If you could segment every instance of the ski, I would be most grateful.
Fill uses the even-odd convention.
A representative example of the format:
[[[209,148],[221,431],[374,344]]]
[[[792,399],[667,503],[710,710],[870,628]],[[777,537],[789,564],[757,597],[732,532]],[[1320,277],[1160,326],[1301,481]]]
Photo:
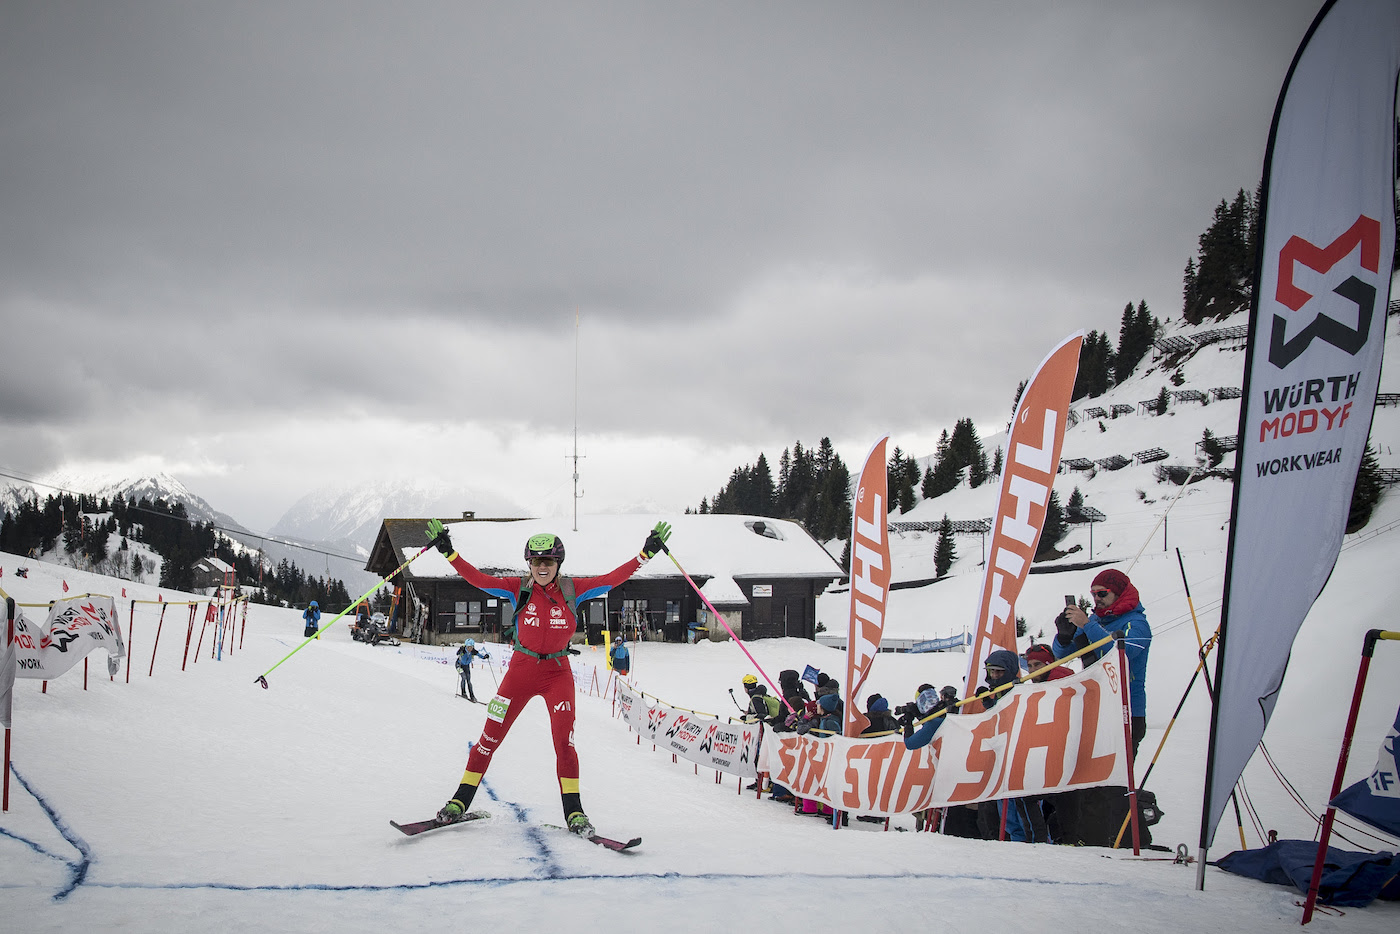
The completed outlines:
[[[466,813],[459,820],[448,823],[440,823],[435,819],[404,823],[400,823],[390,819],[390,825],[404,834],[410,836],[416,835],[434,830],[447,828],[489,817],[489,813],[484,811],[471,811]]]
[[[565,832],[579,838],[616,852],[626,852],[638,846],[642,841],[642,837],[635,837],[627,841],[621,841],[601,836],[596,834],[586,837],[576,834],[561,825],[545,824],[544,826]]]

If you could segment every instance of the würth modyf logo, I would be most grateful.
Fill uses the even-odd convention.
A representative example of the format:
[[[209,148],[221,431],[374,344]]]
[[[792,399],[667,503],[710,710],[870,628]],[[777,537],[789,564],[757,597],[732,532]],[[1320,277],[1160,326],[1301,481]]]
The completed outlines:
[[[1297,235],[1290,238],[1280,251],[1276,300],[1296,313],[1314,297],[1293,283],[1295,263],[1300,263],[1320,273],[1325,273],[1360,246],[1360,267],[1373,273],[1378,271],[1380,252],[1380,223],[1361,214],[1349,230],[1325,247],[1320,248]],[[1334,293],[1355,304],[1358,311],[1357,326],[1353,328],[1321,312],[1291,338],[1287,338],[1287,323],[1283,317],[1274,315],[1269,352],[1269,362],[1281,369],[1304,353],[1315,337],[1355,356],[1367,341],[1374,311],[1376,287],[1352,275],[1334,289]]]

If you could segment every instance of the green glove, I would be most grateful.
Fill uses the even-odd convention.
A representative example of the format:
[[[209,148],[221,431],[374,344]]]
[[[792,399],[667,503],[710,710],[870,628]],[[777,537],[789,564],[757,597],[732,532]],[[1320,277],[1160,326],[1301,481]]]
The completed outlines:
[[[452,544],[449,533],[440,520],[434,518],[429,520],[426,532],[428,539],[428,543],[434,545],[443,555],[450,555],[455,550]]]
[[[671,527],[665,522],[658,522],[648,536],[641,552],[643,559],[648,560],[656,554],[664,550],[668,551],[665,544],[671,533]]]

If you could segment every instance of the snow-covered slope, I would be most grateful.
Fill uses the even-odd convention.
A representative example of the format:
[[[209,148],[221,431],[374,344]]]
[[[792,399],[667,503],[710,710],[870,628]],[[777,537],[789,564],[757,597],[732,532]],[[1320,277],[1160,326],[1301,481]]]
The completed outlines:
[[[448,648],[364,646],[338,625],[269,675],[266,692],[253,681],[301,642],[296,611],[251,606],[246,633],[217,661],[204,651],[182,671],[185,608],[171,606],[149,676],[160,610],[140,603],[135,614],[130,676],[108,681],[98,656],[85,691],[81,665],[49,685],[20,680],[15,696],[11,809],[0,817],[0,908],[28,934],[74,931],[213,932],[235,927],[269,931],[497,930],[720,931],[790,919],[845,930],[926,931],[931,917],[956,928],[986,927],[990,905],[1017,905],[1036,918],[1070,918],[1085,929],[1170,934],[1185,930],[1296,931],[1296,893],[1207,869],[1205,892],[1194,892],[1192,869],[1102,850],[976,841],[908,832],[853,822],[843,831],[765,800],[635,740],[600,696],[578,696],[576,733],[586,808],[605,833],[643,836],[639,850],[620,857],[541,826],[561,817],[545,710],[529,704],[496,755],[477,801],[490,820],[410,840],[386,822],[429,816],[456,787],[467,752],[485,722],[486,708],[457,699]],[[1267,743],[1287,774],[1316,808],[1330,777],[1361,630],[1395,602],[1394,547],[1384,534],[1349,545],[1327,592],[1298,639],[1298,668],[1285,685]],[[672,704],[722,715],[750,663],[733,643],[692,645],[634,644],[634,681]],[[1195,842],[1207,709],[1199,688],[1179,719],[1151,780],[1166,813],[1153,835],[1166,846]],[[0,554],[4,588],[23,603],[45,603],[66,579],[72,591],[120,592],[152,601],[158,591]],[[1166,724],[1162,713],[1189,680],[1194,636],[1178,620],[1154,650],[1154,712],[1145,747],[1155,749]],[[880,655],[867,687],[903,702],[921,681],[952,681],[959,656]],[[1393,654],[1377,661],[1350,775],[1363,774],[1400,696]],[[1307,838],[1310,823],[1259,761],[1245,775],[1251,800],[1268,828]],[[798,639],[751,643],[762,668],[842,669],[842,653]],[[1313,922],[1321,931],[1391,932],[1400,924],[1400,903],[1379,903]],[[936,615],[962,613],[965,595],[951,591],[924,609]],[[1221,832],[1216,857],[1237,844],[1232,826]],[[1381,523],[1400,523],[1400,512],[1387,503]],[[602,656],[586,652],[574,664],[599,665]],[[488,690],[499,670],[475,675]]]

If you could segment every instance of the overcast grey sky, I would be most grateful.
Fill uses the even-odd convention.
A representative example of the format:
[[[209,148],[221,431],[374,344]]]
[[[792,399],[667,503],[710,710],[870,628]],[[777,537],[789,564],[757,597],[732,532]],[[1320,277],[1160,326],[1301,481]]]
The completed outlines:
[[[875,3],[63,2],[0,2],[0,323],[7,352],[0,368],[0,469],[34,473],[61,466],[167,471],[244,524],[265,529],[312,487],[382,476],[439,477],[495,492],[538,514],[569,512],[576,332],[582,511],[684,507],[714,493],[735,465],[828,435],[852,462],[881,434],[918,456],[963,415],[990,433],[1007,417],[1016,385],[1057,341],[1077,328],[1116,329],[1123,304],[1144,299],[1160,318],[1180,315],[1181,273],[1217,201],[1258,182],[1272,109],[1290,61],[1320,1]]]

